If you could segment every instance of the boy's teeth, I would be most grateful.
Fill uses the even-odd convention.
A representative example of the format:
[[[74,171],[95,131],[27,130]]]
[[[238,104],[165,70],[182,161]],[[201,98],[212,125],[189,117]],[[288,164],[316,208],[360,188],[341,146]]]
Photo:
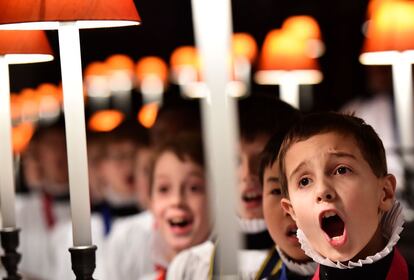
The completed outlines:
[[[331,239],[333,240],[338,240],[342,238],[342,236],[336,236]]]
[[[170,220],[174,223],[181,223],[185,221],[185,219],[181,218],[174,218]]]
[[[333,217],[331,216],[336,216],[336,213],[332,211],[328,211],[326,212],[325,212],[323,217],[326,218]]]

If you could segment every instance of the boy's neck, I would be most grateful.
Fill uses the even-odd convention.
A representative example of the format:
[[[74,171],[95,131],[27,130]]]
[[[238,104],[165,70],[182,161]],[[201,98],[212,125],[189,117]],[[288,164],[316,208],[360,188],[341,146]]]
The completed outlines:
[[[366,246],[350,261],[352,261],[356,262],[360,259],[364,259],[369,256],[372,256],[379,252],[386,246],[387,242],[387,241],[382,234],[381,229],[381,225],[379,224],[376,231],[374,235]]]

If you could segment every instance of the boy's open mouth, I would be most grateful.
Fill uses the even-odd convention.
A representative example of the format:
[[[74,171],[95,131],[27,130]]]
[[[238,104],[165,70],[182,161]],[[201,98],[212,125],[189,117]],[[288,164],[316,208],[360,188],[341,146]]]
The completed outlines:
[[[186,235],[190,233],[192,229],[193,223],[193,219],[189,217],[172,217],[167,220],[167,221],[170,226],[171,230],[175,235],[180,236]]]
[[[320,225],[322,229],[326,234],[329,238],[331,240],[329,240],[332,245],[341,245],[346,241],[346,237],[345,224],[343,220],[341,218],[335,211],[330,210],[322,213],[321,214],[320,221]]]
[[[185,227],[190,224],[191,224],[192,221],[190,219],[184,218],[172,218],[168,220],[168,221],[171,227],[176,227],[181,228]]]
[[[260,192],[256,192],[252,191],[254,192],[247,192],[242,195],[242,200],[247,203],[254,202],[259,202],[259,204],[262,200],[262,194]]]

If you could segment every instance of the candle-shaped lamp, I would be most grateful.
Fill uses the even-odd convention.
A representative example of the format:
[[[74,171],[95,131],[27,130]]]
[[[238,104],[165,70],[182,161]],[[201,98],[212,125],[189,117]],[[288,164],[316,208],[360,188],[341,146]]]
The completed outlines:
[[[85,69],[84,73],[85,85],[86,93],[88,97],[88,106],[92,112],[109,108],[111,93],[109,85],[108,72],[109,74],[108,68],[106,63],[102,62],[91,62]]]
[[[46,123],[51,123],[55,121],[59,118],[61,111],[61,107],[62,105],[60,101],[60,92],[57,86],[53,84],[49,83],[43,83],[37,87],[38,109],[39,121]]]
[[[137,121],[147,128],[152,127],[155,122],[159,109],[162,103],[163,95],[167,86],[168,68],[165,62],[161,58],[154,56],[147,57],[143,57],[137,62],[135,70],[137,84],[142,95],[143,99],[143,105],[137,115]]]
[[[143,103],[146,104],[154,102],[161,105],[162,100],[162,96],[165,90],[167,83],[168,68],[165,62],[161,58],[153,56],[149,57],[144,57],[139,60],[136,65],[135,70],[137,84],[141,93],[143,97]]]
[[[108,78],[112,101],[115,108],[122,111],[128,116],[129,116],[131,109],[131,91],[134,86],[134,62],[129,56],[121,54],[116,54],[107,58],[105,62],[108,68]]]
[[[90,220],[90,209],[86,147],[86,139],[81,59],[79,33],[80,28],[114,27],[119,26],[135,25],[139,23],[140,19],[133,1],[129,0],[120,0],[116,1],[110,0],[93,1],[75,0],[51,0],[47,1],[31,0],[24,1],[0,1],[0,8],[1,12],[0,19],[0,29],[57,29],[58,31],[64,102],[64,107],[68,161],[71,204],[71,211],[73,227],[73,242],[75,247],[71,249],[72,257],[72,267],[79,279],[91,279],[95,264],[94,260],[96,247],[90,249],[92,242]]]
[[[228,92],[231,96],[235,97],[239,97],[247,95],[250,91],[251,72],[252,64],[254,63],[257,56],[257,45],[255,40],[250,34],[246,33],[234,33],[232,40],[232,53],[233,79],[229,83],[228,88]]]
[[[410,1],[385,1],[370,6],[369,15],[368,28],[366,34],[366,38],[360,58],[360,63],[368,65],[391,65],[393,81],[396,118],[400,142],[404,163],[409,170],[414,170],[414,157],[413,150],[414,146],[413,109],[412,64],[414,63],[414,2]]]
[[[286,28],[272,30],[268,33],[264,41],[259,62],[258,70],[255,74],[255,79],[258,84],[278,84],[280,87],[280,99],[290,104],[294,107],[299,108],[299,84],[314,84],[318,83],[323,79],[317,62],[312,52],[310,52],[309,43],[308,39],[313,39],[310,34],[305,33],[305,36],[297,32],[297,28],[289,28],[290,24]]]
[[[175,49],[172,53],[170,58],[171,78],[172,82],[179,85],[181,89],[181,93],[183,97],[190,98],[199,98],[207,96],[205,84],[201,81],[200,64],[200,60],[199,55],[197,49],[193,46],[182,46]]]
[[[18,229],[16,229],[15,210],[15,193],[12,150],[12,134],[11,123],[9,73],[9,64],[15,64],[48,61],[53,59],[52,53],[44,32],[38,31],[0,31],[0,140],[0,155],[2,158],[2,165],[0,169],[0,202],[2,221],[2,228],[1,233],[2,241],[2,245],[5,249],[4,265],[8,272],[8,277],[19,277],[17,274],[17,265],[19,257],[15,258],[14,255],[20,256],[15,250],[18,244]],[[9,278],[12,279],[21,279],[19,278]]]

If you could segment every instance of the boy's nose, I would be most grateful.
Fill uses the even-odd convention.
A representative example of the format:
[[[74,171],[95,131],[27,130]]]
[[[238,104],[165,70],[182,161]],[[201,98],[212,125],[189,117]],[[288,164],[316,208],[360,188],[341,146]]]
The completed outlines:
[[[258,168],[254,162],[252,160],[248,159],[244,159],[241,163],[241,164],[239,168],[240,172],[241,180],[245,181],[247,180],[251,180],[252,178],[256,178],[258,175]]]
[[[174,206],[179,206],[184,204],[185,199],[185,195],[183,191],[176,191],[172,196],[171,201],[172,199],[172,204],[176,205]]]
[[[333,201],[336,197],[336,194],[334,188],[331,186],[330,186],[328,182],[322,182],[319,186],[317,192],[317,202],[329,202]]]

